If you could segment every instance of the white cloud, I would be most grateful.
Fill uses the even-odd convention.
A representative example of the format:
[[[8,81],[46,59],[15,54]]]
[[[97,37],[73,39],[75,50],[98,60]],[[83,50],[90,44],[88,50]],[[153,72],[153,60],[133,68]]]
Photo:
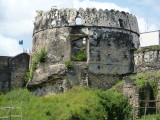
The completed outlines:
[[[113,3],[107,2],[97,2],[89,0],[79,1],[81,0],[74,0],[73,5],[73,7],[78,8],[82,7],[83,8],[87,8],[87,7],[91,8],[104,9],[109,9],[109,10],[113,9],[123,11],[130,12],[129,8],[124,8],[117,5]]]
[[[95,7],[98,9],[114,9],[122,11],[126,11],[129,12],[129,9],[127,8],[123,8],[113,3],[104,2],[106,3],[98,2],[96,2],[88,0],[81,1],[79,0],[58,0],[60,1],[54,0],[13,0],[1,0],[1,3],[0,1],[1,6],[0,13],[4,13],[3,14],[4,19],[1,19],[0,22],[1,27],[0,29],[0,33],[4,35],[6,34],[13,37],[22,36],[25,34],[32,35],[34,17],[36,14],[35,10],[50,10],[51,7],[55,5],[59,7],[57,8],[69,8],[73,7],[77,8],[84,7],[82,8],[91,7]]]
[[[158,30],[158,26],[155,24],[151,23],[146,19],[139,17],[137,17],[139,27],[141,34],[142,32],[155,31],[153,30]]]
[[[1,35],[0,36],[0,56],[13,56],[18,54],[22,52],[23,50],[21,46],[19,46],[19,44],[17,40],[10,38],[5,37]]]
[[[88,8],[86,7],[101,9],[115,9],[117,10],[131,12],[129,8],[125,7],[121,7],[113,3],[109,2],[102,2],[87,0],[38,0],[0,0],[0,39],[0,55],[13,55],[17,53],[19,49],[18,44],[18,42],[14,39],[11,38],[25,39],[25,41],[30,41],[32,40],[32,36],[33,26],[34,16],[36,16],[36,10],[42,10],[46,11],[51,9],[51,7],[56,5],[59,8],[71,8],[73,7],[78,9],[79,7]],[[141,33],[142,31],[143,33],[146,29],[146,20],[143,18],[138,18],[139,25]],[[157,29],[155,24],[150,24],[149,26],[149,30],[152,30]],[[15,46],[18,48],[14,49],[10,49],[13,48],[10,46]],[[10,38],[7,38],[3,36],[9,36]],[[32,42],[27,42],[30,43]]]

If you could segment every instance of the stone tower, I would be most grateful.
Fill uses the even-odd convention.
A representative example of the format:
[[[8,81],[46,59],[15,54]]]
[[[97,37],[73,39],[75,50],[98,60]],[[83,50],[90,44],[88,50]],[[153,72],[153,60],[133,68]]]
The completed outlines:
[[[134,72],[134,62],[133,55],[134,49],[139,47],[139,32],[138,25],[136,17],[128,13],[111,10],[105,10],[99,9],[99,10],[87,8],[86,10],[80,8],[79,10],[73,9],[53,9],[49,11],[39,11],[35,19],[33,35],[33,50],[32,48],[33,56],[37,52],[44,48],[46,49],[47,53],[47,58],[45,63],[39,63],[36,65],[36,69],[31,80],[28,82],[28,87],[38,95],[46,95],[50,93],[57,93],[62,92],[68,89],[74,85],[87,85],[93,87],[100,88],[105,90],[112,86],[117,81],[124,75]],[[86,59],[81,60],[73,59],[73,55],[74,57],[82,51],[86,53]],[[72,61],[73,65],[72,69],[67,69],[65,62],[67,61]]]

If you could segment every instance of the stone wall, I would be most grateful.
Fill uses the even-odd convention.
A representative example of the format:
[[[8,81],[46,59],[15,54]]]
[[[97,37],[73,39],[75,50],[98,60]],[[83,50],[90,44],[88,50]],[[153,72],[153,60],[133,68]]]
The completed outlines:
[[[136,51],[134,55],[135,67],[135,72],[138,73],[147,73],[156,72],[160,72],[160,58],[159,60],[160,56],[159,51],[158,49],[147,50],[146,48],[146,50],[142,50]],[[150,47],[152,47],[151,45]]]
[[[33,56],[42,49],[45,48],[47,52],[47,57],[45,63],[38,63],[32,79],[29,81],[28,86],[32,91],[33,88],[36,94],[41,95],[41,93],[38,93],[39,89],[45,87],[43,91],[46,89],[46,84],[49,88],[53,87],[54,89],[57,82],[57,79],[61,81],[65,81],[64,83],[69,85],[64,86],[62,82],[56,90],[55,93],[60,92],[62,85],[64,90],[69,88],[76,84],[85,85],[90,85],[88,86],[104,89],[106,90],[114,84],[120,79],[122,75],[131,74],[134,70],[134,57],[133,50],[139,47],[139,33],[137,21],[135,17],[128,13],[111,10],[104,10],[88,9],[85,10],[81,9],[77,10],[73,9],[63,9],[59,10],[55,9],[50,11],[44,12],[40,11],[38,16],[36,17],[34,25],[33,38],[33,46],[32,50]],[[87,54],[87,59],[81,63],[83,61],[72,61],[73,65],[72,69],[67,69],[64,62],[72,60],[72,54],[77,53],[72,50],[78,49],[77,50],[85,49]],[[77,42],[84,39],[85,37],[86,43],[82,48],[74,48],[76,47],[80,47],[83,42]],[[76,18],[81,18],[82,22],[80,26],[76,24]],[[51,82],[56,84],[47,84],[47,83]],[[53,69],[57,68],[58,72]],[[57,66],[54,68],[52,68],[53,66]]]
[[[34,25],[35,25],[34,29],[34,33],[35,33],[42,30],[56,28],[56,27],[71,26],[75,26],[76,24],[76,18],[81,18],[82,23],[81,24],[85,26],[102,26],[118,28],[122,28],[133,31],[136,33],[139,33],[139,31],[136,17],[131,15],[131,14],[123,12],[112,10],[110,11],[106,9],[107,10],[98,9],[100,10],[98,10],[94,8],[88,8],[85,10],[82,8],[78,9],[80,10],[72,9],[56,9],[49,11],[41,11],[36,17]]]
[[[9,59],[12,57],[0,56],[0,91],[2,91],[9,90],[11,86],[10,75],[10,74]]]
[[[26,72],[28,72],[29,68],[29,55],[27,53],[23,53],[18,55],[14,57],[12,57],[0,56],[0,90],[1,92],[10,90],[11,89],[20,87],[24,87],[24,82],[25,84],[24,77],[26,76]]]
[[[124,77],[123,79],[125,82],[123,86],[123,95],[126,96],[129,100],[130,104],[132,105],[132,109],[133,117],[134,119],[138,118],[139,108],[138,110],[139,104],[139,89],[134,83],[135,80],[131,79],[127,77]]]

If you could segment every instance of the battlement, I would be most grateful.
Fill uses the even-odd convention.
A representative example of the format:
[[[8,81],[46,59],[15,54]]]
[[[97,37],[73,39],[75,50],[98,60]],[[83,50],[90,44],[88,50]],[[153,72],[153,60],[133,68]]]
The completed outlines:
[[[86,85],[91,87],[100,88],[105,90],[109,88],[119,80],[121,76],[129,74],[134,71],[134,48],[139,48],[139,32],[138,25],[136,17],[128,13],[112,10],[98,10],[89,8],[85,9],[80,8],[79,10],[73,9],[55,9],[53,8],[49,11],[37,11],[38,14],[35,18],[34,28],[33,35],[33,42],[32,55],[34,55],[38,52],[45,48],[47,55],[46,62],[44,63],[37,64],[32,79],[29,81],[28,86],[37,96],[45,95],[49,93],[58,93],[63,92],[75,85]],[[73,67],[67,69],[66,67],[68,63]]]
[[[113,10],[109,10],[105,9],[105,10],[100,9],[98,10],[94,8],[89,8],[85,9],[81,8],[78,10],[74,9],[70,9],[66,8],[68,9],[52,9],[49,11],[37,11],[38,14],[35,19],[34,26],[34,32],[32,33],[36,33],[38,32],[46,29],[50,29],[60,27],[69,27],[78,25],[87,26],[94,26],[107,27],[125,29],[136,33],[139,34],[139,31],[136,17],[131,14],[127,13],[123,11],[122,12]],[[77,20],[78,22],[78,23],[76,22]]]

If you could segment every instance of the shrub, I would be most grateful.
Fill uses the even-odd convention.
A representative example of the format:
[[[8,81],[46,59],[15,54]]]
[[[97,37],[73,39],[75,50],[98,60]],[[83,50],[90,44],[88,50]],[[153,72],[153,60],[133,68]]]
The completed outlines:
[[[125,98],[124,97],[122,94],[112,91],[102,92],[103,91],[99,92],[98,93],[98,94],[101,99],[101,104],[102,104],[104,108],[107,113],[108,117],[107,115],[107,120],[128,120],[131,116],[131,107],[128,103],[127,99]]]
[[[27,82],[32,78],[33,74],[36,69],[36,68],[37,63],[41,62],[39,63],[44,63],[45,62],[47,57],[47,53],[45,49],[46,48],[43,48],[39,51],[41,52],[38,52],[34,55],[32,60],[33,60],[31,64],[31,66],[29,72],[27,72],[25,78],[25,82]]]
[[[86,61],[87,59],[87,55],[85,50],[80,50],[78,53],[72,56],[72,60],[77,61]]]
[[[65,64],[68,69],[70,69],[74,66],[73,65],[72,61],[65,61]]]
[[[46,48],[42,48],[39,53],[38,51],[35,55],[34,60],[35,62],[39,62],[44,63],[45,62],[47,57],[47,53],[45,49]]]
[[[30,72],[26,72],[26,75],[24,79],[25,84],[31,79]]]

